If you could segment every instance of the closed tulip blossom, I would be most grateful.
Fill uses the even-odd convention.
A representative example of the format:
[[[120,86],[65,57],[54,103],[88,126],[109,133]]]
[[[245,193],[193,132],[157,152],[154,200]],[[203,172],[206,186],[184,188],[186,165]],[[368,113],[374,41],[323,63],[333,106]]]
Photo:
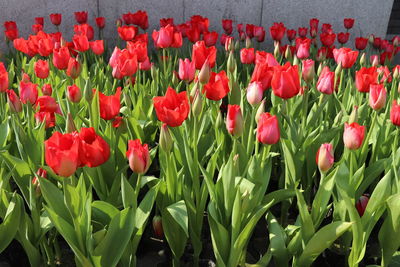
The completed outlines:
[[[58,13],[53,13],[49,15],[51,23],[56,26],[59,26],[61,23],[62,19],[62,15]]]
[[[344,21],[344,27],[347,29],[351,29],[353,27],[355,20],[352,18],[345,18]]]
[[[326,47],[331,47],[334,43],[336,38],[336,34],[332,33],[321,33],[320,36],[320,40],[322,44]]]
[[[282,39],[286,31],[286,28],[283,23],[277,23],[275,22],[270,28],[270,34],[273,40],[276,41],[280,42]]]
[[[222,22],[222,26],[226,34],[229,35],[232,33],[233,29],[233,25],[232,20],[228,19],[223,19]]]
[[[6,91],[7,95],[7,101],[9,105],[11,111],[17,113],[22,111],[22,104],[19,97],[16,95],[15,91],[11,90],[8,90]]]
[[[357,200],[356,204],[356,208],[360,217],[362,217],[365,211],[369,201],[369,199],[368,195],[364,194]]]
[[[51,85],[49,84],[44,84],[41,89],[44,96],[45,95],[50,96],[52,95],[52,90],[53,92]]]
[[[88,12],[86,11],[81,11],[79,12],[74,12],[75,18],[78,23],[81,24],[87,23],[88,16]]]
[[[337,37],[338,41],[340,44],[344,44],[348,42],[350,35],[350,33],[346,32],[347,33],[340,32]]]
[[[82,69],[81,70],[81,65],[78,60],[72,57],[70,57],[68,64],[67,70],[66,72],[67,76],[72,77],[70,78],[74,79],[78,78],[80,74]]]
[[[106,21],[104,17],[96,17],[95,20],[96,24],[99,29],[103,29],[105,26]]]
[[[262,100],[263,96],[263,92],[262,83],[257,81],[254,81],[249,84],[247,88],[247,98],[248,102],[252,105],[256,105],[260,103]]]
[[[298,38],[297,40],[296,38],[296,51],[297,49],[296,56],[300,59],[305,59],[309,57],[310,56],[309,49],[310,51],[311,40],[307,38],[303,39]]]
[[[300,81],[297,64],[293,66],[288,62],[283,66],[278,66],[274,67],[274,71],[273,76],[271,82],[271,86],[274,94],[279,97],[284,99],[288,99],[293,97],[299,93],[300,89]]]
[[[70,57],[70,53],[68,47],[63,46],[63,47],[56,49],[53,50],[53,64],[56,68],[60,70],[64,70],[67,69]]]
[[[67,96],[70,101],[74,103],[79,103],[82,97],[81,89],[77,86],[74,83],[72,86],[68,86],[67,89]]]
[[[179,59],[179,70],[178,74],[180,79],[185,81],[187,82],[191,82],[194,78],[196,70],[195,65],[195,63],[186,58],[185,60]]]
[[[194,61],[197,70],[200,70],[207,58],[211,69],[215,66],[217,50],[215,46],[207,47],[206,46],[204,41],[198,41],[193,45],[192,56],[192,61]]]
[[[48,77],[49,73],[49,68],[48,61],[46,60],[39,60],[35,62],[34,66],[34,70],[37,77],[41,79],[45,79]]]
[[[140,139],[135,139],[137,140],[129,140],[128,145],[128,149],[126,153],[129,163],[129,165],[132,171],[139,174],[143,174],[147,172],[147,171],[150,166],[151,161],[150,160],[150,155],[147,143],[142,145]]]
[[[228,110],[226,120],[226,127],[228,132],[234,136],[240,136],[243,132],[244,123],[242,113],[239,105],[228,105]]]
[[[9,87],[9,78],[8,73],[3,63],[1,61],[0,64],[0,93],[3,92],[5,92]]]
[[[20,82],[19,91],[21,102],[25,104],[29,102],[30,103],[33,105],[34,105],[37,99],[38,95],[38,93],[37,84],[33,84],[32,82],[26,82],[22,81]]]
[[[369,103],[372,109],[373,108],[375,110],[379,110],[383,108],[385,105],[386,101],[386,97],[387,93],[385,88],[383,84],[371,84],[370,86]]]
[[[254,64],[255,58],[255,53],[254,48],[242,48],[240,51],[240,58],[242,63],[245,64]]]
[[[368,38],[358,37],[355,40],[355,45],[356,49],[360,50],[364,50],[367,46],[368,42]]]
[[[333,166],[334,162],[334,158],[333,145],[329,143],[326,143],[321,145],[317,152],[316,157],[316,162],[321,172],[326,172]]]
[[[280,133],[278,121],[276,115],[271,115],[271,114],[267,112],[261,114],[258,121],[257,134],[257,140],[262,143],[271,145],[276,143],[279,141],[280,137]]]
[[[93,52],[94,54],[98,55],[102,55],[104,52],[104,40],[98,40],[90,42],[90,48]]]
[[[346,121],[344,130],[343,139],[345,147],[351,150],[355,150],[361,147],[362,144],[364,139],[365,131],[365,126],[362,126],[355,122],[348,124]]]
[[[218,39],[218,33],[216,32],[208,32],[203,34],[203,39],[207,47],[214,46],[216,43]]]
[[[395,100],[393,100],[393,101],[390,113],[390,119],[393,125],[398,126],[400,126],[400,105],[396,103],[398,102]]]
[[[328,94],[328,95],[332,94],[335,89],[335,83],[334,81],[335,77],[335,73],[331,71],[330,70],[328,66],[325,66],[322,71],[318,79],[317,84],[317,90],[324,94]]]
[[[166,92],[165,96],[159,96],[153,98],[153,102],[157,117],[161,121],[165,123],[171,127],[176,127],[181,125],[187,119],[189,112],[190,107],[189,106],[187,95],[186,91],[178,93],[173,89],[169,87]]]
[[[138,32],[138,28],[134,26],[120,26],[122,27],[118,27],[118,34],[121,39],[125,41],[129,41],[133,40],[135,36],[136,36]]]
[[[337,49],[333,49],[333,52],[334,58],[337,64],[341,64],[341,67],[345,69],[350,68],[353,66],[357,59],[359,53],[358,51],[354,51],[349,48],[343,47],[344,48]]]
[[[315,76],[315,64],[314,60],[310,59],[308,59],[302,61],[302,75],[303,79],[307,82],[311,82]]]

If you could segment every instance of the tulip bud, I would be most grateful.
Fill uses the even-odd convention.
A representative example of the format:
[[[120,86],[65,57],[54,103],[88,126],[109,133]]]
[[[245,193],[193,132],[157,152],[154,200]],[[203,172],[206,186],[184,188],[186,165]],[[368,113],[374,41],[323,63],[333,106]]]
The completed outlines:
[[[374,42],[374,35],[372,34],[371,33],[368,37],[369,43],[373,44]]]
[[[190,103],[193,103],[194,101],[194,97],[196,96],[197,92],[197,91],[201,91],[201,87],[198,81],[196,82],[195,83],[190,92],[190,96],[189,97]]]
[[[240,48],[240,44],[239,40],[236,40],[235,43],[235,47],[234,45],[235,50],[239,50]]]
[[[278,58],[280,54],[279,47],[279,45],[280,47],[279,42],[275,41],[274,46],[274,57],[277,59]]]
[[[336,68],[335,71],[335,80],[339,79],[340,77],[341,72],[342,70],[341,63],[339,63]]]
[[[259,107],[258,108],[255,116],[255,120],[257,124],[258,124],[260,116],[261,116],[261,114],[265,113],[265,100],[264,98],[261,102]]]
[[[15,91],[11,90],[7,90],[7,100],[9,107],[12,112],[16,112],[17,113],[22,111],[22,104],[20,98],[16,95]]]
[[[370,86],[369,103],[372,109],[373,108],[375,110],[379,110],[383,108],[385,106],[386,102],[386,97],[387,93],[385,88],[383,84],[371,84]]]
[[[67,71],[67,75],[73,79],[76,79],[80,75],[82,68],[81,70],[81,65],[78,60],[72,57],[70,57],[68,64]]]
[[[354,122],[350,124],[346,123],[345,122],[345,127],[343,135],[343,141],[346,148],[352,150],[356,150],[360,148],[363,142],[365,133],[365,126],[362,126]]]
[[[319,77],[324,67],[324,64],[319,64],[317,71],[317,74]]]
[[[35,189],[35,193],[36,197],[39,197],[41,194],[41,190],[39,181],[38,177],[47,178],[47,171],[41,168],[39,168],[36,173],[36,176],[33,177],[32,181],[31,181]]]
[[[247,35],[246,39],[246,43],[245,41],[246,48],[251,48],[252,46],[252,41],[251,40]]]
[[[178,75],[174,70],[172,77],[172,82],[175,88],[179,83],[179,80]]]
[[[315,63],[312,59],[302,60],[302,76],[304,80],[308,83],[312,81],[314,79],[315,73],[314,67]]]
[[[247,88],[247,98],[248,102],[252,105],[256,105],[260,103],[263,97],[263,94],[262,83],[257,81],[253,81],[255,82],[250,83],[248,87]]]
[[[132,104],[131,100],[129,96],[126,92],[123,92],[123,97],[125,104],[125,106],[129,109],[131,109]]]
[[[357,201],[356,204],[356,208],[361,218],[361,215],[362,217],[364,213],[366,208],[369,201],[369,198],[367,194],[363,194]]]
[[[228,59],[227,65],[229,72],[233,73],[235,71],[236,67],[236,61],[234,57],[233,51],[230,51],[230,53]]]
[[[399,82],[397,90],[400,95],[400,84]]]
[[[289,62],[292,58],[292,54],[291,50],[289,46],[288,45],[285,51],[285,59],[289,60]]]
[[[398,79],[399,75],[399,68],[396,67],[394,70],[393,74],[393,78],[396,79]]]
[[[74,121],[71,114],[69,113],[67,114],[66,131],[67,133],[71,133],[77,131]]]
[[[192,111],[195,117],[196,116],[199,117],[202,111],[203,102],[202,95],[201,95],[199,90],[197,90],[193,100]]]
[[[349,117],[349,121],[348,121],[349,123],[358,122],[358,106],[354,106],[352,111]]]
[[[257,140],[262,143],[271,145],[276,143],[279,141],[280,137],[280,131],[278,121],[276,115],[271,115],[271,114],[267,112],[262,114],[261,113],[259,120],[258,119],[257,134]]]
[[[361,57],[360,58],[360,64],[361,66],[365,66],[366,61],[366,57],[365,53],[362,53]]]
[[[228,105],[228,110],[226,120],[226,126],[229,133],[235,136],[239,136],[243,133],[243,129],[244,123],[242,113],[239,105]]]
[[[93,91],[91,86],[91,82],[90,79],[87,79],[85,84],[84,91],[84,96],[85,98],[88,103],[92,103],[91,102],[93,98]]]
[[[154,216],[152,222],[154,233],[157,238],[162,239],[164,236],[163,228],[162,223],[162,218],[159,216]]]
[[[151,161],[150,160],[150,155],[147,143],[142,145],[140,139],[135,139],[137,140],[129,140],[128,145],[128,150],[126,153],[126,155],[129,161],[129,165],[132,171],[139,174],[143,174],[147,171],[150,166]]]
[[[117,28],[122,26],[122,20],[121,19],[117,19],[116,22],[116,26]]]
[[[321,172],[326,172],[333,166],[334,162],[334,157],[333,148],[332,144],[326,143],[324,144],[322,144],[318,150],[316,156],[316,162]]]
[[[171,151],[173,143],[173,140],[168,127],[166,123],[163,123],[162,127],[161,125],[160,135],[160,139],[159,144],[162,150],[166,152],[167,152]]]
[[[371,65],[373,66],[377,66],[379,64],[379,60],[378,55],[373,55],[370,57]]]
[[[220,128],[223,124],[223,118],[221,112],[218,112],[218,113],[215,125],[216,128]]]
[[[81,89],[74,84],[75,85],[69,86],[67,88],[67,96],[70,101],[74,103],[79,103],[82,97]]]
[[[299,60],[295,54],[293,57],[294,58],[293,61],[293,65],[299,65]]]
[[[151,67],[151,74],[152,80],[156,80],[158,76],[158,71],[157,67],[153,64]]]
[[[211,73],[211,68],[210,68],[208,59],[207,58],[203,65],[199,73],[198,78],[199,82],[204,85],[205,83],[206,85],[209,81]]]

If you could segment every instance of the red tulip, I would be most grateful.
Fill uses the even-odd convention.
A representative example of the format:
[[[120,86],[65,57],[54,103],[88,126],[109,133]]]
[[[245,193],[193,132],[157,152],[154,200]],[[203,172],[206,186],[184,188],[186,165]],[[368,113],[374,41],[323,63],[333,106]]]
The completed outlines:
[[[22,102],[22,103],[27,104],[25,103],[29,102],[33,105],[34,105],[37,99],[38,95],[37,84],[34,84],[30,82],[26,82],[22,81],[20,83],[20,98]]]
[[[251,38],[250,39],[254,37],[254,29],[255,25],[251,24],[246,24],[245,28],[247,37]]]
[[[312,20],[311,18],[309,24],[311,29],[312,28],[318,29],[319,20],[316,18],[312,18]]]
[[[106,21],[104,17],[96,17],[95,20],[96,24],[99,29],[103,29],[105,27],[105,23]]]
[[[374,37],[373,42],[373,46],[374,48],[379,49],[382,41],[382,39],[378,37]]]
[[[228,93],[230,91],[229,84],[229,80],[224,70],[222,70],[222,71],[218,73],[212,72],[208,83],[204,85],[203,89],[203,93],[205,93],[206,97],[211,100],[218,101],[225,97]]]
[[[239,136],[243,133],[243,129],[244,125],[242,113],[239,105],[228,105],[228,110],[226,120],[226,127],[228,132],[234,136]]]
[[[6,90],[8,98],[7,101],[8,103],[11,111],[14,112],[21,112],[22,110],[22,105],[20,99],[16,94],[15,91],[11,90]]]
[[[360,217],[362,217],[365,211],[369,201],[368,195],[363,195],[357,200],[356,204],[356,208],[358,212]]]
[[[71,176],[76,170],[79,165],[79,147],[80,141],[75,135],[70,133],[62,134],[59,132],[55,132],[49,139],[45,141],[45,160],[47,165],[57,174],[61,176],[66,177]]]
[[[261,114],[258,121],[257,132],[257,140],[262,143],[271,145],[276,143],[279,141],[280,137],[280,131],[278,121],[276,115],[271,115],[271,114],[267,112]]]
[[[331,34],[333,33],[332,26],[331,24],[325,23],[322,25],[321,31],[322,33],[326,33]]]
[[[43,30],[43,25],[39,24],[33,24],[32,27],[32,31],[35,35],[36,34]]]
[[[355,122],[349,124],[346,122],[343,136],[343,140],[345,147],[351,150],[355,150],[361,147],[364,138],[365,132],[365,126],[361,126]]]
[[[255,59],[255,55],[254,48],[242,48],[240,52],[240,58],[242,63],[245,64],[254,64]]]
[[[310,56],[309,49],[310,51],[311,40],[307,38],[304,39],[298,38],[296,40],[296,48],[297,52],[296,54],[297,58],[301,59],[305,59],[309,57]]]
[[[378,75],[377,68],[375,67],[365,68],[367,67],[362,67],[360,70],[356,71],[355,78],[356,87],[359,92],[369,92],[370,88],[370,84],[377,83],[378,81]]]
[[[337,37],[338,41],[340,44],[344,44],[348,42],[350,34],[349,32],[343,33],[344,32],[339,32],[341,33],[338,33]]]
[[[77,35],[85,35],[89,41],[93,40],[94,36],[94,31],[93,27],[88,24],[81,24],[79,25],[74,25],[74,33]]]
[[[315,64],[314,60],[310,59],[308,59],[302,61],[302,75],[303,79],[307,82],[311,82],[313,79],[315,75],[315,71],[314,68]]]
[[[332,94],[335,89],[334,82],[335,77],[335,73],[331,71],[330,70],[328,66],[325,66],[322,71],[318,79],[317,86],[317,90],[324,94],[328,94],[328,95]]]
[[[228,51],[233,51],[234,47],[234,38],[232,36],[228,36],[225,38],[225,42],[224,45],[225,51],[230,52]]]
[[[154,29],[152,36],[154,43],[154,45],[158,48],[164,48],[171,47],[171,46],[174,41],[174,27],[170,25],[168,25],[164,27],[161,27],[159,31],[155,31]]]
[[[145,71],[146,71],[150,70],[153,64],[154,63],[151,63],[149,58],[148,56],[144,62],[140,62],[139,65],[139,69]],[[132,78],[134,78],[133,76]]]
[[[251,83],[256,81],[261,83],[263,91],[267,90],[271,85],[271,81],[273,76],[274,70],[274,68],[270,66],[266,63],[264,62],[260,62],[262,63],[256,63],[251,79]]]
[[[43,112],[58,113],[60,114],[61,113],[60,108],[56,101],[53,97],[44,95],[45,96],[42,96],[38,97],[35,105],[37,107],[39,107],[39,112]]]
[[[126,49],[120,50],[116,47],[110,59],[110,64],[113,69],[112,74],[114,78],[121,79],[124,77],[131,76],[136,73],[138,66],[137,56],[136,54],[132,54]]]
[[[62,19],[62,15],[58,13],[52,13],[54,14],[50,14],[50,20],[53,25],[58,26],[61,24]]]
[[[74,83],[72,86],[68,86],[67,89],[67,96],[70,101],[74,103],[79,103],[82,97],[81,89],[77,86]]]
[[[353,27],[355,20],[352,18],[345,18],[344,21],[344,27],[347,29],[351,29]]]
[[[150,160],[150,156],[148,146],[147,144],[142,145],[140,139],[135,139],[137,140],[129,140],[128,145],[128,150],[126,153],[126,155],[129,161],[129,165],[132,171],[139,174],[143,174],[147,172],[147,171],[150,166],[151,161]]]
[[[160,27],[164,27],[168,25],[169,23],[172,26],[174,26],[174,18],[161,18],[160,21]]]
[[[5,21],[3,25],[6,31],[12,30],[16,30],[17,29],[17,25],[15,21]]]
[[[136,35],[137,35],[138,31],[137,27],[133,26],[120,26],[122,27],[118,27],[118,33],[120,38],[125,41],[132,41]]]
[[[393,124],[397,126],[400,126],[400,105],[398,105],[396,100],[393,100],[392,107],[390,113],[390,119]]]
[[[334,157],[333,148],[332,144],[328,143],[324,143],[326,144],[322,144],[318,150],[316,156],[316,162],[321,172],[325,172],[327,171],[333,166],[334,162]]]
[[[286,28],[283,23],[277,23],[275,22],[270,28],[270,34],[273,40],[276,41],[281,41],[285,33],[286,29]]]
[[[98,55],[102,55],[104,52],[104,41],[102,40],[98,40],[90,42],[90,48],[93,52],[94,54]]]
[[[54,43],[52,39],[49,37],[47,38],[43,38],[39,40],[38,45],[37,51],[41,56],[46,57],[50,55],[53,51],[54,47]]]
[[[281,98],[286,99],[290,98],[298,94],[300,90],[300,81],[299,76],[298,69],[297,65],[292,66],[288,61],[284,66],[275,66],[274,71],[271,82],[271,86],[273,91],[275,95]]]
[[[389,82],[389,83],[392,82],[392,78],[391,73],[387,66],[379,66],[381,67],[377,68],[378,78],[378,80],[380,76],[380,83]]]
[[[36,122],[38,125],[44,122],[45,124],[45,129],[51,128],[55,126],[56,125],[55,114],[54,112],[38,112],[34,114],[34,118],[36,119]]]
[[[195,66],[194,61],[190,62],[190,60],[186,58],[185,60],[179,59],[179,78],[187,82],[191,82],[194,78],[196,69]]]
[[[254,38],[255,36],[257,38],[257,42],[263,42],[265,38],[265,32],[266,34],[264,27],[260,26],[254,26]]]
[[[327,47],[331,47],[334,43],[336,38],[336,34],[332,33],[321,33],[320,35],[320,39],[322,44]]]
[[[52,88],[50,84],[45,84],[43,85],[41,90],[42,90],[43,95],[51,96],[52,94]]]
[[[87,36],[82,34],[77,35],[76,33],[73,37],[73,42],[75,49],[81,52],[84,52],[88,50],[89,48],[89,41]]]
[[[73,79],[75,79],[80,76],[81,70],[81,64],[75,58],[71,57],[70,57],[67,69],[66,74]]]
[[[154,216],[152,222],[154,233],[157,238],[162,239],[164,237],[164,233],[162,223],[162,218],[159,216]]]
[[[383,84],[371,84],[370,87],[369,103],[372,109],[373,108],[375,110],[379,110],[385,106],[386,101],[386,97],[387,93],[385,88]]]
[[[368,38],[358,37],[355,39],[355,43],[356,49],[360,50],[364,50],[367,46],[368,42]]]
[[[195,27],[199,28],[200,32],[200,33],[205,34],[203,33],[208,32],[209,22],[208,18],[200,16],[201,15],[193,15],[190,20],[190,24],[195,26]]]
[[[87,23],[88,16],[88,12],[86,11],[83,11],[79,12],[74,12],[75,18],[77,22],[77,23],[82,24]]]
[[[286,33],[287,35],[287,37],[289,42],[293,41],[296,37],[296,30],[292,29],[288,29]]]
[[[101,137],[97,135],[93,127],[88,128],[81,128],[79,135],[80,143],[79,150],[79,154],[80,166],[96,167],[101,165],[105,163],[109,159],[110,153],[110,148],[106,141]]]
[[[13,40],[13,44],[15,49],[23,53],[28,54],[29,51],[28,46],[27,40],[26,40],[22,38],[18,38]]]
[[[222,22],[222,26],[226,34],[229,35],[232,33],[233,29],[233,25],[232,20],[228,19],[223,19]]]
[[[58,69],[63,70],[67,69],[70,57],[70,55],[68,47],[60,47],[62,48],[54,49],[53,52],[53,65]]]
[[[193,46],[192,55],[192,59],[195,63],[196,69],[200,70],[207,58],[211,69],[215,66],[217,49],[213,46],[207,48],[204,41],[197,41]]]
[[[175,90],[168,86],[165,96],[158,96],[153,98],[153,102],[155,110],[156,110],[156,114],[159,120],[165,123],[171,127],[176,127],[181,125],[187,119],[189,111],[189,105],[186,90],[178,94]]]
[[[186,32],[186,36],[191,43],[194,43],[200,40],[200,33],[201,35],[199,28],[196,27],[192,25],[191,26]]]
[[[111,120],[115,118],[119,113],[120,109],[120,103],[121,87],[118,87],[115,94],[113,95],[107,96],[100,92],[99,93],[98,91],[99,95],[100,117],[104,119],[105,120]],[[94,88],[93,90],[93,94],[94,94],[96,90]]]
[[[359,51],[354,51],[349,48],[343,47],[344,48],[337,49],[333,49],[333,53],[336,63],[338,64],[340,63],[342,68],[346,69],[352,67],[357,59]]]
[[[262,100],[263,96],[263,92],[264,92],[262,83],[257,81],[253,81],[255,82],[251,82],[247,88],[247,92],[246,96],[248,101],[251,105],[255,105],[259,104]]]
[[[307,36],[308,28],[304,27],[299,27],[298,29],[298,33],[301,38],[305,38]]]
[[[203,39],[205,43],[205,44],[207,47],[214,46],[216,43],[218,39],[218,33],[216,32],[208,32],[203,34]]]
[[[3,63],[1,61],[0,64],[0,93],[2,92],[6,92],[9,86],[9,78],[8,73]]]
[[[256,56],[255,61],[256,65],[262,63],[266,63],[269,67],[274,66],[278,66],[279,64],[275,58],[271,53],[268,53],[264,51],[256,51]]]
[[[4,32],[6,37],[9,41],[13,41],[18,38],[18,29],[14,29],[10,30],[7,30]]]

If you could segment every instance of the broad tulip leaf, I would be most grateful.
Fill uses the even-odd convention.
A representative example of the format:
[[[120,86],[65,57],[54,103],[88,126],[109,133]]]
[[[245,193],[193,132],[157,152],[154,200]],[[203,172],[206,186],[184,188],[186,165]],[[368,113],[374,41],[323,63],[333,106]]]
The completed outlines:
[[[2,219],[2,223],[0,225],[0,254],[8,246],[13,239],[17,232],[19,228],[20,223],[21,215],[23,211],[23,203],[21,198],[18,194],[14,193],[10,201],[5,215]]]

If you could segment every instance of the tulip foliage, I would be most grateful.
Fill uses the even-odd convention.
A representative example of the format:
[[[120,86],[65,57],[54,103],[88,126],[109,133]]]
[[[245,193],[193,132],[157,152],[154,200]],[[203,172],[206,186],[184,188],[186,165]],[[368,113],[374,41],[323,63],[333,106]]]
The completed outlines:
[[[400,150],[399,146],[400,122],[400,66],[393,66],[392,61],[399,49],[399,37],[389,41],[373,36],[355,38],[355,49],[350,44],[354,19],[344,18],[345,32],[334,33],[330,24],[319,25],[319,19],[311,18],[309,27],[288,30],[282,22],[274,23],[269,29],[270,40],[263,26],[237,24],[235,33],[232,20],[222,19],[223,34],[210,30],[209,19],[195,14],[186,23],[174,24],[174,18],[161,19],[159,29],[150,33],[147,12],[122,14],[115,27],[115,47],[111,48],[102,37],[104,27],[111,27],[104,17],[95,18],[96,30],[91,26],[88,12],[76,12],[72,40],[66,40],[58,28],[62,21],[62,14],[50,14],[49,21],[37,17],[29,37],[20,37],[16,22],[8,21],[3,24],[9,49],[0,66],[0,252],[11,249],[10,243],[19,242],[31,266],[63,265],[65,247],[72,253],[76,266],[137,266],[140,261],[138,248],[145,247],[151,236],[164,243],[168,262],[175,266],[199,266],[205,260],[211,260],[218,266],[322,266],[336,264],[342,266],[389,265],[400,252]],[[263,46],[272,39],[274,44],[273,52]],[[262,246],[254,245],[262,239]]]

